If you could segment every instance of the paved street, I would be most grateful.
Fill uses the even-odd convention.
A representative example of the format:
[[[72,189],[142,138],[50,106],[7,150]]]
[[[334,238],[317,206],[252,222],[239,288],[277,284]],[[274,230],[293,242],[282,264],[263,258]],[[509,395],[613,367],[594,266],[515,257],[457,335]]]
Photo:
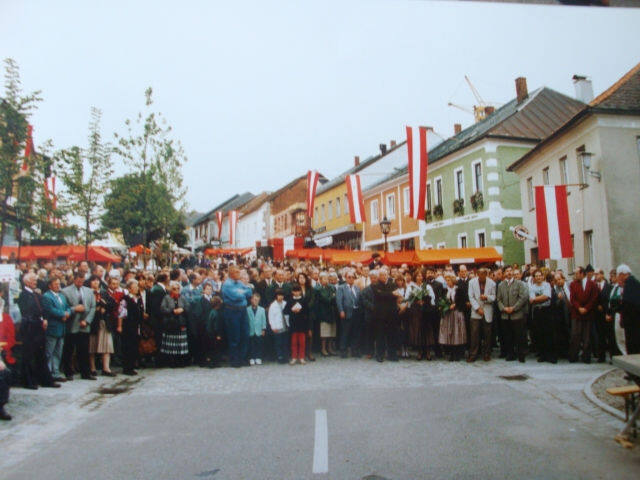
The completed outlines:
[[[640,449],[625,451],[612,440],[620,422],[592,405],[581,392],[588,380],[611,367],[607,365],[562,364],[554,366],[529,362],[524,365],[495,361],[488,365],[438,362],[375,363],[370,361],[330,359],[303,367],[268,365],[253,368],[207,370],[197,369],[148,371],[139,383],[130,385],[119,378],[109,384],[129,391],[114,396],[80,391],[87,383],[75,382],[55,393],[15,391],[15,403],[30,395],[65,396],[74,389],[77,394],[55,406],[42,407],[46,414],[0,429],[0,479],[141,478],[168,479],[201,478],[226,479],[330,479],[505,478],[631,478],[640,466]],[[499,375],[527,375],[525,380],[504,380]]]

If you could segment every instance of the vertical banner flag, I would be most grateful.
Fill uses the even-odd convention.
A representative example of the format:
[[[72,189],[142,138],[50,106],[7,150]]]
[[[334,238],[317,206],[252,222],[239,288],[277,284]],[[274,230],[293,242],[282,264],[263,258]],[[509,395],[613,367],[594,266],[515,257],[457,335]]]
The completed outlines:
[[[362,194],[360,179],[360,175],[346,175],[346,182],[348,197],[350,216],[351,223],[361,223],[366,221],[364,206],[364,202]]]
[[[218,239],[222,238],[221,237],[222,226],[223,220],[223,214],[221,211],[217,211],[219,212],[216,212],[216,216],[218,229]]]
[[[45,198],[51,202],[51,209],[54,210],[57,208],[57,198],[55,192],[55,176],[51,176],[46,178],[44,184],[44,188]],[[55,221],[55,216],[50,213],[48,215],[48,222],[52,224],[52,217]]]
[[[35,150],[34,148],[33,141],[32,137],[33,129],[32,125],[27,125],[27,136],[25,150],[24,155],[24,159],[22,167],[21,167],[23,171],[26,171],[28,168],[27,160]]]
[[[229,241],[230,245],[234,245],[235,243],[235,232],[238,218],[238,214],[237,210],[232,210],[230,211],[229,212],[229,227],[230,231],[229,236]]]
[[[427,127],[418,127],[418,135],[419,139],[414,138],[412,127],[406,126],[407,142],[409,182],[410,212],[410,217],[420,220],[425,220],[427,169],[428,162],[427,145]]]
[[[573,256],[567,198],[566,185],[548,186],[535,186],[535,198],[538,244],[538,255],[540,260],[551,259],[571,258]]]
[[[315,197],[319,175],[317,171],[308,171],[307,178],[307,215],[309,218],[313,218]]]

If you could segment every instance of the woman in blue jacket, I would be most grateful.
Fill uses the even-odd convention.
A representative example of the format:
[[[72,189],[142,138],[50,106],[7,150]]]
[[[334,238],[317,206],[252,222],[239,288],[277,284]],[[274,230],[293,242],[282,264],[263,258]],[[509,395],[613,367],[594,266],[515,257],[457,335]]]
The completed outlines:
[[[60,293],[61,287],[61,281],[56,277],[51,277],[48,282],[49,291],[45,292],[42,298],[42,306],[45,320],[47,320],[46,339],[46,354],[47,364],[55,382],[66,382],[64,376],[60,374],[59,368],[62,355],[66,325],[66,321],[70,318],[71,312],[65,296]]]

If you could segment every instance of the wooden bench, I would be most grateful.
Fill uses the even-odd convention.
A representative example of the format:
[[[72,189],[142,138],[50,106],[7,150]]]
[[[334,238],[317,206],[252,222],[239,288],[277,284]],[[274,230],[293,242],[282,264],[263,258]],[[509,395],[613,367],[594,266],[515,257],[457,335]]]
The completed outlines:
[[[640,394],[640,386],[636,385],[625,385],[627,386],[614,387],[606,389],[606,392],[611,395],[624,397],[625,405],[625,420],[629,422],[630,412],[636,411],[636,396]],[[625,437],[616,437],[616,441],[626,448],[632,448],[633,444]],[[636,424],[634,420],[633,425],[633,437],[636,438],[637,434]]]

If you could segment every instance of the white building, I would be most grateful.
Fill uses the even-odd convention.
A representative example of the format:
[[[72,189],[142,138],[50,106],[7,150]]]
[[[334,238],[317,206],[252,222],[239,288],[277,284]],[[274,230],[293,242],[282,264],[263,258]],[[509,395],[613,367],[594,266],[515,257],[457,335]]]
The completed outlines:
[[[254,248],[259,244],[266,247],[269,236],[270,212],[270,203],[267,199],[269,194],[265,191],[255,197],[240,209],[236,235],[236,248]]]

